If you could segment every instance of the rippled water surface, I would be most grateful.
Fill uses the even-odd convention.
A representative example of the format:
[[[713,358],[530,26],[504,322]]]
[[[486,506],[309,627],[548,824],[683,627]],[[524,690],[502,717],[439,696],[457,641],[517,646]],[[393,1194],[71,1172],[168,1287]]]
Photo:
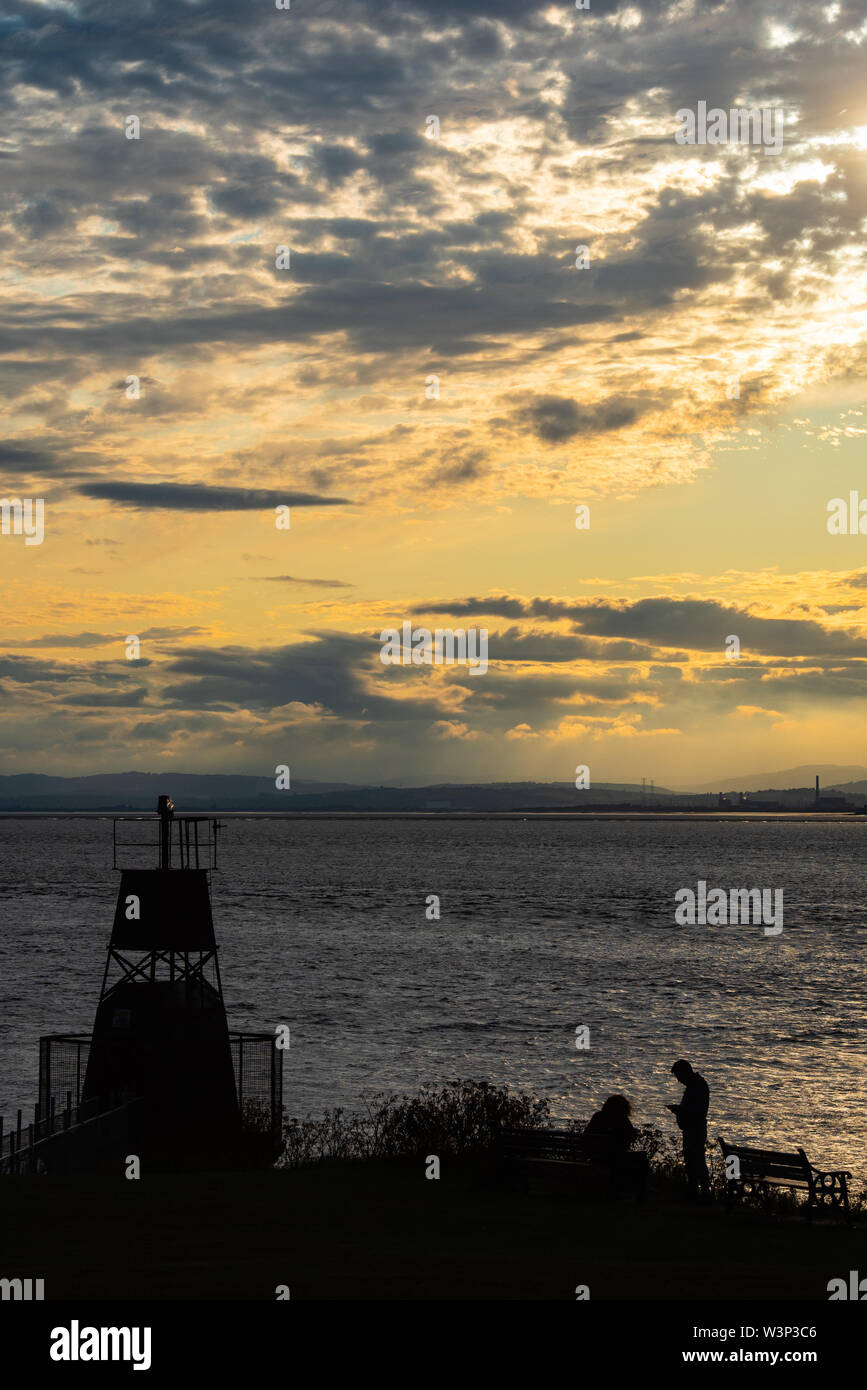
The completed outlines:
[[[413,1090],[420,1083],[460,1077],[487,1078],[550,1097],[556,1114],[586,1116],[610,1090],[624,1091],[634,1102],[637,1121],[674,1127],[664,1104],[680,1095],[668,1068],[681,1054],[693,1060],[712,1086],[711,1133],[778,1144],[802,1143],[816,1164],[847,1164],[867,1183],[864,1058],[867,826],[858,823],[376,820],[280,821],[229,818],[212,890],[229,1024],[238,1029],[292,1028],[285,1074],[285,1107],[294,1114],[356,1104],[364,1092]],[[34,1106],[39,1033],[91,1030],[118,881],[112,870],[109,820],[0,820],[0,1049],[0,1114]],[[783,888],[785,923],[781,936],[766,937],[759,926],[675,927],[674,893],[701,878],[710,886]],[[425,898],[433,892],[441,897],[441,920],[426,921]],[[591,1050],[575,1050],[575,1028],[590,1026]]]

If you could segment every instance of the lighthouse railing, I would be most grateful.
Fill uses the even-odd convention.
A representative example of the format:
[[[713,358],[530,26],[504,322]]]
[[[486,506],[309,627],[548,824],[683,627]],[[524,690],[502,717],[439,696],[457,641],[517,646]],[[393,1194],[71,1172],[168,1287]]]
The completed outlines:
[[[43,1114],[47,1114],[51,1104],[61,1104],[70,1092],[77,1107],[81,1101],[91,1043],[91,1034],[53,1034],[41,1036],[39,1043],[39,1081],[38,1096],[39,1106]]]
[[[217,869],[218,837],[222,824],[216,817],[191,814],[173,814],[168,818],[146,814],[136,815],[127,814],[113,817],[112,843],[114,869],[154,867],[158,864],[165,869]]]
[[[273,1033],[243,1033],[230,1031],[229,1036],[238,1102],[243,1126],[268,1132],[274,1144],[279,1143],[282,1130],[282,1068],[283,1054]]]
[[[242,1124],[246,1128],[269,1133],[275,1145],[279,1142],[282,1129],[283,1083],[282,1069],[283,1052],[277,1045],[276,1034],[265,1032],[245,1033],[229,1030],[229,1040],[235,1084]],[[83,1106],[82,1097],[91,1043],[91,1034],[51,1034],[40,1037],[40,1061],[37,1117],[43,1120],[54,1111],[62,1112],[70,1105],[77,1110]]]

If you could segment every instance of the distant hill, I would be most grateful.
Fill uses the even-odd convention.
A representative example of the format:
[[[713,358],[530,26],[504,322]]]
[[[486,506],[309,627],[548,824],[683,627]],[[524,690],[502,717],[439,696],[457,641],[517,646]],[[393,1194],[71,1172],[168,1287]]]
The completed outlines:
[[[158,795],[170,794],[178,811],[366,811],[575,809],[593,805],[641,805],[643,788],[635,784],[594,784],[586,790],[577,790],[572,782],[546,783],[441,784],[430,786],[366,786],[292,779],[291,789],[277,791],[273,778],[226,774],[153,773],[131,772],[70,778],[37,774],[0,775],[0,811],[98,811],[111,812],[155,810]],[[653,804],[674,800],[677,795],[666,788],[655,788]],[[649,788],[644,803],[650,804]]]
[[[170,794],[179,808],[191,810],[231,809],[243,803],[299,793],[327,794],[353,788],[353,784],[300,780],[292,782],[292,793],[277,792],[273,778],[226,774],[152,773],[133,771],[115,774],[99,774],[83,777],[67,777],[36,774],[0,775],[0,809],[155,810],[158,794]]]
[[[833,791],[845,795],[855,797],[861,797],[867,795],[867,780],[830,784],[826,787],[821,788],[823,792],[827,791],[829,792]]]
[[[783,790],[795,788],[813,788],[817,773],[820,778],[820,790],[827,791],[842,788],[844,783],[858,783],[867,779],[867,767],[859,765],[809,764],[774,772],[742,775],[726,772],[712,782],[687,788],[690,793],[703,793],[735,790],[755,792],[765,790]],[[855,789],[847,786],[846,791]]]
[[[0,776],[0,813],[72,812],[109,813],[155,811],[159,794],[170,794],[179,813],[258,812],[262,813],[299,812],[509,812],[638,809],[677,810],[713,810],[719,807],[718,793],[726,794],[728,809],[737,809],[747,804],[737,793],[747,793],[749,804],[775,806],[779,809],[812,809],[815,768],[803,768],[742,778],[725,777],[701,790],[676,792],[669,788],[595,782],[589,788],[578,790],[572,782],[505,782],[476,784],[464,782],[418,786],[399,778],[397,785],[375,786],[292,778],[291,788],[277,791],[273,777],[233,774],[151,773],[135,771],[79,777],[21,774]],[[837,791],[850,798],[850,807],[862,809],[867,791],[867,768],[819,765],[822,795],[831,796]],[[865,773],[857,780],[846,780],[840,774]]]

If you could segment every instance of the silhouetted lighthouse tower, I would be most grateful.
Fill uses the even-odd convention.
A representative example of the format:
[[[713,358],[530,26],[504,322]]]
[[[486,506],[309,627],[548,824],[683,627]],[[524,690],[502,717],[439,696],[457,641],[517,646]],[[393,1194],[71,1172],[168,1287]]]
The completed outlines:
[[[130,1146],[147,1162],[200,1165],[230,1154],[240,1134],[240,1116],[227,1021],[222,994],[207,875],[216,865],[217,821],[195,816],[176,816],[169,796],[158,800],[158,868],[121,868],[121,880],[83,1090],[83,1100],[120,1093],[139,1098]],[[115,821],[115,869],[119,845]]]

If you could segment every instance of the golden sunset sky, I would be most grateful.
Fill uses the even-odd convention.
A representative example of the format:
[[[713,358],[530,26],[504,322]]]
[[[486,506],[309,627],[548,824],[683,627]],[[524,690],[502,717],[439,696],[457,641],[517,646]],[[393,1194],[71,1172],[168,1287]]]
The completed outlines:
[[[864,4],[752,3],[528,4],[513,0],[349,3],[155,0],[123,5],[22,3],[0,25],[7,95],[0,144],[2,231],[2,496],[45,499],[44,543],[0,536],[4,608],[0,719],[5,771],[68,775],[133,769],[262,773],[288,762],[297,777],[346,781],[571,780],[579,762],[599,781],[654,780],[675,787],[806,762],[867,763],[867,536],[828,534],[828,501],[866,487],[864,386],[867,315],[867,11]],[[379,631],[403,623],[487,628],[490,669],[383,667]],[[678,146],[676,112],[697,106],[783,108],[785,136],[779,155],[748,144]],[[590,506],[590,529],[575,529],[576,504]],[[291,529],[276,529],[277,505],[291,506]],[[140,637],[141,659],[125,658],[128,635]],[[741,638],[740,660],[725,658],[730,634]],[[289,269],[275,269],[277,247],[291,248]]]

